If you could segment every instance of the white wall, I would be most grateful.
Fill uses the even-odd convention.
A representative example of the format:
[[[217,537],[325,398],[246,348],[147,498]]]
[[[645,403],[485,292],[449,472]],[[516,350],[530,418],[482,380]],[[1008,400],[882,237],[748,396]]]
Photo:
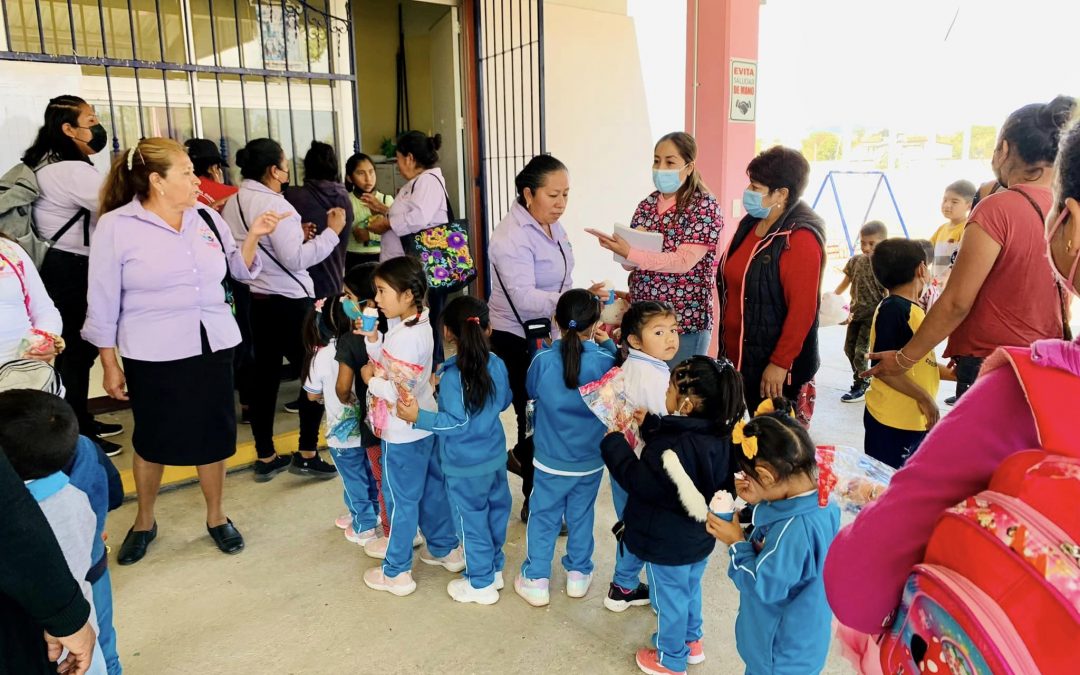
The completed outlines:
[[[653,144],[634,23],[627,15],[610,12],[613,3],[598,3],[599,10],[583,9],[581,1],[566,4],[552,0],[544,3],[546,125],[548,150],[569,166],[571,191],[568,209],[562,221],[569,232],[576,260],[575,285],[586,286],[593,280],[611,279],[620,288],[626,288],[626,274],[583,228],[590,227],[609,231],[615,221],[628,224],[636,206],[651,190],[651,168]]]
[[[627,0],[627,14],[634,20],[652,136],[655,140],[667,133],[685,129],[685,89],[687,6],[683,0]]]

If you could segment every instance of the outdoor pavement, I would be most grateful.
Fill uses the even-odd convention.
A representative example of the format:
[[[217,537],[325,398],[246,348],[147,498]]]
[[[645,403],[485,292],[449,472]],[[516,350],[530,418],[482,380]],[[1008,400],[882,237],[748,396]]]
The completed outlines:
[[[584,599],[570,599],[564,593],[565,574],[556,562],[549,608],[531,608],[514,593],[510,585],[525,554],[525,528],[516,516],[521,504],[519,478],[510,476],[515,501],[506,548],[508,584],[496,606],[462,605],[451,600],[444,589],[455,575],[415,561],[416,593],[404,599],[369,590],[360,579],[364,570],[379,563],[345,540],[332,521],[344,511],[339,481],[315,483],[286,473],[265,484],[254,484],[250,470],[230,474],[226,483],[227,512],[245,536],[248,548],[234,557],[219,553],[206,533],[201,492],[193,486],[167,491],[158,499],[159,536],[143,561],[129,568],[111,564],[120,654],[126,674],[311,673],[635,673],[634,653],[657,627],[654,614],[647,608],[634,608],[616,615],[603,607],[615,551],[610,529],[615,521],[608,482],[603,482],[596,512],[596,572],[592,589]],[[843,328],[822,329],[823,366],[818,378],[817,410],[811,432],[816,442],[862,446],[862,404],[841,404],[838,397],[850,387],[850,370],[842,354]],[[726,575],[727,553],[718,546],[704,580],[705,664],[690,667],[690,673],[725,674],[743,672],[733,636],[739,596]],[[131,501],[110,515],[107,531],[114,555],[134,517],[135,505]],[[831,653],[825,673],[854,672],[835,653]],[[295,395],[295,385],[282,388],[282,402]],[[954,385],[944,384],[940,398],[951,395]],[[109,417],[131,423],[125,412]]]

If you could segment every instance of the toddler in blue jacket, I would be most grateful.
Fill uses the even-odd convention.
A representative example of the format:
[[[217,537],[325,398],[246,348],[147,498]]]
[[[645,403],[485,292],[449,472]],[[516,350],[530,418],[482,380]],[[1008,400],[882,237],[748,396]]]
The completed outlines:
[[[515,584],[515,591],[532,606],[546,606],[549,602],[549,583],[556,540],[565,514],[568,536],[562,564],[567,573],[566,589],[568,597],[581,598],[587,594],[592,578],[594,509],[604,467],[599,444],[607,430],[585,404],[577,387],[601,378],[615,363],[615,344],[597,330],[601,309],[600,301],[586,289],[572,289],[561,296],[556,306],[555,319],[561,332],[561,338],[535,356],[528,371],[526,386],[530,398],[536,400],[534,444],[535,477],[527,526],[527,555]],[[598,335],[604,344],[599,345],[592,339]]]
[[[512,501],[506,474],[506,438],[499,415],[512,401],[507,369],[499,357],[490,352],[489,337],[491,330],[487,303],[474,297],[462,296],[449,303],[442,316],[444,338],[456,346],[456,354],[443,362],[438,392],[438,412],[420,409],[416,397],[397,401],[398,418],[413,423],[416,428],[434,433],[447,491],[465,558],[464,577],[450,581],[447,591],[458,602],[488,605],[496,603],[503,585],[504,546]]]
[[[829,647],[832,615],[826,600],[822,572],[827,552],[839,529],[840,513],[836,505],[819,506],[815,448],[806,430],[792,417],[790,404],[784,399],[764,400],[751,422],[737,425],[733,434],[735,466],[740,470],[735,479],[737,494],[754,506],[750,541],[746,541],[736,515],[732,523],[710,514],[707,523],[708,531],[728,546],[731,560],[728,574],[740,592],[740,606],[736,624],[736,644],[748,674],[805,675],[822,672]]]

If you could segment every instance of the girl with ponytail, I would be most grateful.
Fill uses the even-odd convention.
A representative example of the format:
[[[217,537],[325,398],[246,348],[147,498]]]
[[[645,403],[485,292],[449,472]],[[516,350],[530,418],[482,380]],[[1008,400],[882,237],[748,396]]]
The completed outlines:
[[[536,400],[535,432],[534,485],[529,501],[529,518],[527,522],[527,555],[514,589],[532,606],[546,606],[549,602],[549,582],[554,547],[564,516],[568,527],[567,554],[562,561],[567,573],[567,595],[574,598],[585,597],[592,579],[594,506],[603,473],[599,444],[606,429],[587,407],[577,387],[601,378],[615,363],[615,344],[597,328],[601,310],[600,301],[587,289],[573,289],[562,295],[556,305],[555,318],[562,336],[534,358],[528,372],[526,384],[529,397]],[[594,337],[602,341],[603,346],[597,344]]]
[[[498,602],[505,559],[502,551],[512,502],[505,468],[506,440],[499,414],[511,404],[512,396],[506,367],[499,357],[490,353],[489,337],[491,330],[487,303],[474,297],[462,296],[449,303],[443,317],[443,338],[456,346],[456,355],[443,362],[438,395],[438,412],[420,408],[415,397],[397,402],[398,417],[442,438],[440,456],[450,503],[460,517],[460,531],[465,557],[464,577],[450,581],[447,591],[455,601],[488,605]]]

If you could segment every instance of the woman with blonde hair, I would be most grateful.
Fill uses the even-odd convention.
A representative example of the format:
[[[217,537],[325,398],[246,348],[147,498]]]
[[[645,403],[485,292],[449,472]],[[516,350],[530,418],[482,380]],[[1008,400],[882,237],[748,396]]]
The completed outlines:
[[[131,401],[134,423],[134,474],[138,496],[138,514],[119,551],[118,562],[123,565],[140,561],[157,533],[154,507],[165,465],[196,466],[207,507],[206,528],[221,551],[235,554],[244,548],[243,538],[221,508],[226,459],[235,453],[236,422],[233,398],[233,350],[241,337],[227,300],[228,279],[250,280],[262,266],[257,252],[258,238],[272,233],[283,214],[265,213],[251,223],[251,236],[238,248],[226,223],[214,210],[197,203],[199,179],[182,145],[166,138],[145,139],[115,158],[101,194],[101,216],[90,248],[88,312],[81,336],[98,348],[104,371],[104,388],[111,398]]]

